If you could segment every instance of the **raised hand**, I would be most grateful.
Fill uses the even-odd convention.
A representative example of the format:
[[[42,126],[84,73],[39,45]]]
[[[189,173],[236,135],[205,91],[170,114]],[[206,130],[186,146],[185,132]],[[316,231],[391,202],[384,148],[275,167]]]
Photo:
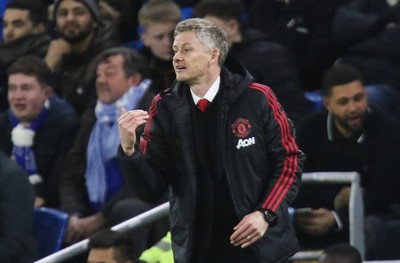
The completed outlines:
[[[148,113],[147,111],[139,110],[126,111],[126,110],[123,106],[121,109],[121,115],[118,121],[119,132],[120,136],[121,146],[123,151],[126,156],[132,156],[135,150],[134,146],[136,142],[136,130],[140,125],[145,124],[149,117]]]

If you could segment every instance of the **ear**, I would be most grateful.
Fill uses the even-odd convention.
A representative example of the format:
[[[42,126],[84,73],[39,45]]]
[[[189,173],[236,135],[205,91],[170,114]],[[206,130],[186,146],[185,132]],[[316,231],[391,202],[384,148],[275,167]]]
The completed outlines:
[[[232,34],[236,34],[240,31],[240,27],[239,23],[236,19],[232,19],[230,20],[229,20],[227,24],[228,26],[229,31],[231,31],[228,33]]]
[[[146,33],[144,32],[140,34],[140,38],[143,43],[144,46],[148,47],[148,43]]]
[[[211,57],[209,63],[209,64],[218,63],[218,59],[220,55],[219,49],[215,48],[216,49],[213,49],[211,53]]]
[[[325,108],[329,111],[330,106],[330,102],[328,97],[324,96],[323,97],[323,104]]]
[[[129,84],[130,82],[131,86],[136,86],[142,81],[142,77],[141,74],[137,73],[134,74],[134,75],[128,78],[129,80]]]
[[[48,98],[54,94],[54,91],[52,87],[51,86],[48,86],[44,87],[44,93],[46,97],[47,98]]]

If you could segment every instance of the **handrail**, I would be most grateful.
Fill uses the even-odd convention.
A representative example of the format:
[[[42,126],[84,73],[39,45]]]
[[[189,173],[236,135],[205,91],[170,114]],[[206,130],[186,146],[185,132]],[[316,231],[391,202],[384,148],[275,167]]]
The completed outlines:
[[[303,173],[302,178],[302,183],[313,183],[317,182],[328,183],[351,183],[351,188],[349,208],[350,238],[350,244],[357,248],[364,259],[364,243],[363,220],[363,202],[361,198],[360,179],[358,173],[354,172],[319,172],[317,173]],[[113,227],[110,229],[120,232],[124,232],[154,221],[168,214],[169,210],[169,203],[167,202]],[[85,240],[65,248],[60,251],[39,260],[35,263],[49,263],[60,262],[64,260],[69,259],[84,252],[88,249],[88,239]],[[297,252],[290,260],[305,260],[317,258],[320,254],[320,252]]]
[[[135,217],[121,223],[111,228],[113,230],[120,232],[124,232],[129,230],[143,225],[154,221],[158,219],[163,216],[167,215],[169,211],[169,203],[167,202],[143,213]],[[67,259],[69,259],[84,252],[88,249],[88,238],[73,245],[67,247],[57,252],[39,260],[35,263],[50,263],[61,262]]]
[[[365,258],[364,241],[364,232],[363,228],[364,222],[364,210],[362,197],[361,193],[360,182],[360,175],[356,172],[317,172],[313,173],[303,173],[302,178],[302,183],[313,183],[317,182],[326,183],[351,183],[351,188],[349,204],[349,243],[358,249],[363,259]]]

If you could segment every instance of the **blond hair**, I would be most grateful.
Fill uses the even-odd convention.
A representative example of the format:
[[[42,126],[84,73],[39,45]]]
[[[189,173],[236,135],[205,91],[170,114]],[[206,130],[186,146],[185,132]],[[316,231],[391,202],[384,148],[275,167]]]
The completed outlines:
[[[138,18],[140,26],[145,30],[149,25],[157,23],[166,23],[170,22],[173,23],[177,23],[181,20],[181,16],[180,7],[174,2],[170,0],[151,0],[144,4],[140,10],[139,9]]]

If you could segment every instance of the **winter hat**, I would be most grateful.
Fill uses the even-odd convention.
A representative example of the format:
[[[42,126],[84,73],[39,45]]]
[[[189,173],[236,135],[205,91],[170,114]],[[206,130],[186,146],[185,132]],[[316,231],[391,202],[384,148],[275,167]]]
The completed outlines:
[[[88,9],[89,10],[96,21],[97,22],[101,22],[100,17],[99,11],[98,0],[76,0],[74,1],[78,1],[84,4]],[[54,19],[56,16],[56,12],[59,6],[59,4],[64,0],[55,0],[54,3]]]

